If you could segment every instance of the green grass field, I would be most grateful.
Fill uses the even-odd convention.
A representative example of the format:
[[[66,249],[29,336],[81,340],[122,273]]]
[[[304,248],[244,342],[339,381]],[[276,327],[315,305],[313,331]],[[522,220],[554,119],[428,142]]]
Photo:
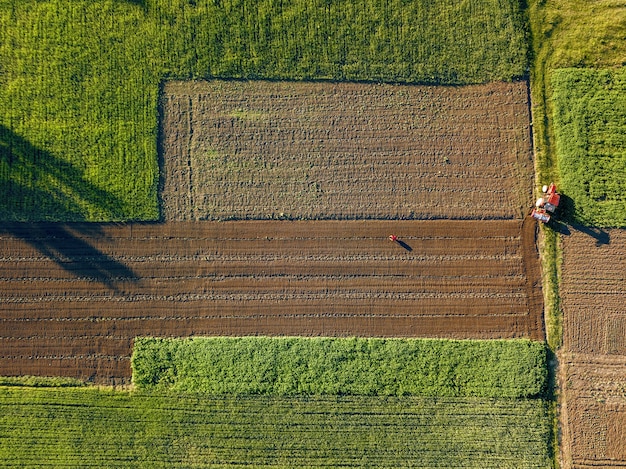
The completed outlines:
[[[216,467],[325,467],[516,468],[551,468],[549,410],[545,401],[529,399],[442,398],[316,397],[169,397],[93,388],[38,388],[0,387],[0,467]]]
[[[538,397],[545,393],[547,376],[546,349],[543,343],[526,340],[473,340],[333,338],[279,338],[257,337],[227,338],[212,338],[168,339],[139,338],[135,340],[132,360],[133,382],[139,389],[153,392],[202,393],[210,395],[342,395],[460,397]]]
[[[71,0],[0,0],[0,220],[151,220],[159,218],[158,196],[159,168],[157,153],[159,87],[163,80],[218,77],[305,80],[356,80],[457,84],[511,79],[526,74],[528,59],[524,17],[517,0],[486,0],[462,2],[455,0],[299,0],[284,2],[277,0]]]
[[[551,125],[552,112],[551,99],[552,89],[550,81],[553,71],[562,68],[614,68],[626,65],[626,7],[622,0],[603,0],[599,1],[577,0],[529,0],[528,5],[529,26],[531,34],[531,85],[533,112],[533,128],[537,161],[537,183],[539,187],[550,180],[559,181],[555,152],[553,147],[554,135]]]
[[[626,70],[559,69],[552,74],[555,145],[560,175],[562,192],[571,199],[571,215],[576,221],[589,225],[609,227],[626,227]]]

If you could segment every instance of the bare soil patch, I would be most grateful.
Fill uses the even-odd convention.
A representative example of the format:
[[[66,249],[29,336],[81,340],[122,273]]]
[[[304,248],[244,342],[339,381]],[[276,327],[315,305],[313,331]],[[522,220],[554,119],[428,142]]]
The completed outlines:
[[[163,214],[166,220],[266,219],[429,219],[434,218],[479,219],[522,218],[531,204],[533,170],[527,81],[456,87],[413,86],[340,83],[217,81],[167,82],[162,98]]]
[[[518,220],[500,221],[362,221],[308,221],[183,222],[160,224],[96,225],[13,224],[5,228],[0,247],[0,375],[50,375],[73,376],[104,382],[127,382],[130,377],[129,359],[134,336],[248,335],[367,336],[476,338],[543,337],[540,279],[535,240],[535,225]],[[390,241],[387,236],[394,232],[403,244]]]
[[[562,423],[564,427],[562,444],[564,453],[567,457],[563,459],[563,466],[570,468],[605,467],[624,467],[626,463],[626,436],[624,431],[626,427],[626,377],[624,373],[626,366],[626,356],[564,354],[562,362],[566,379],[564,385],[564,417]]]
[[[564,407],[562,425],[564,429],[563,436],[564,467],[584,468],[589,467],[626,467],[626,461],[626,347],[626,230],[615,229],[600,233],[588,230],[572,230],[571,234],[563,239],[564,258],[561,290],[562,306],[564,314],[564,353],[562,358]]]
[[[563,279],[561,287],[561,293],[564,316],[564,348],[572,353],[626,355],[626,343],[624,337],[626,322],[626,241],[626,230],[607,230],[606,242],[598,243],[595,238],[584,232],[575,230],[563,240],[564,257],[563,262]]]

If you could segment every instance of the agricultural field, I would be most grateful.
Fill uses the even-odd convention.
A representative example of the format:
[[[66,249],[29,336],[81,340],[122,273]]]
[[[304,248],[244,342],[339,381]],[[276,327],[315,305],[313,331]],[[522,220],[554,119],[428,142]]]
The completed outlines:
[[[530,79],[532,100],[533,136],[538,185],[554,180],[566,196],[566,221],[574,225],[561,225],[558,231],[541,230],[542,260],[548,341],[558,357],[559,387],[555,390],[560,401],[560,463],[562,468],[624,467],[626,440],[620,402],[624,396],[623,307],[624,231],[607,228],[624,226],[624,129],[623,68],[626,63],[626,7],[621,0],[529,0],[528,8],[532,53]]]
[[[234,466],[286,468],[297,467],[397,467],[448,468],[452,467],[551,468],[549,405],[542,399],[389,397],[347,396],[254,397],[158,396],[86,387],[37,388],[0,386],[0,467],[26,467],[42,464],[57,466],[84,466],[86,462],[96,467],[230,467]]]
[[[81,377],[102,382],[128,382],[132,341],[135,336],[252,335],[259,334],[282,335],[380,336],[474,338],[543,338],[542,301],[534,222],[528,220],[491,221],[415,220],[181,222],[161,224],[97,225],[91,224],[13,224],[1,236],[0,268],[4,274],[0,286],[0,375],[53,375]],[[401,243],[393,243],[387,238],[391,230],[399,235]]]
[[[534,341],[465,341],[397,339],[249,338],[139,339],[133,360],[135,388],[133,392],[77,384],[68,379],[0,378],[0,465],[25,466],[40,464],[42,460],[51,465],[81,465],[86,458],[95,467],[127,466],[140,467],[226,467],[234,465],[256,467],[484,467],[551,468],[550,403],[544,399],[547,375],[545,344]],[[256,388],[253,375],[260,377],[262,368],[270,372],[280,384],[294,379],[305,385],[306,375],[317,374],[294,396],[279,386]],[[220,361],[218,375],[207,369],[211,357]],[[387,392],[386,384],[405,386],[407,393]],[[208,383],[231,388],[215,393]],[[268,361],[282,361],[280,366],[268,365]],[[380,381],[364,388],[363,382]]]
[[[162,103],[162,148],[165,160],[161,198],[165,220],[346,218],[371,219],[487,219],[522,218],[527,214],[533,186],[533,166],[527,81],[456,87],[389,85],[368,85],[352,83],[305,83],[216,80],[166,83]]]
[[[626,227],[626,142],[624,138],[626,114],[626,75],[623,69],[556,69],[552,75],[555,148],[565,201],[564,212],[568,225],[562,232],[563,255],[560,294],[563,317],[563,348],[561,353],[562,411],[563,433],[562,452],[565,467],[587,467],[591,465],[623,466],[626,462],[625,404],[626,378],[621,370],[626,356],[626,312],[624,305],[626,278],[626,230],[611,227]]]
[[[591,467],[623,467],[626,463],[626,378],[624,371],[626,364],[626,355],[585,355],[568,353],[561,356],[561,363],[566,380],[564,384],[564,397],[561,407],[562,419],[565,423],[562,428],[563,433],[562,458],[564,467],[580,469]]]
[[[468,3],[455,0],[439,0],[435,9],[428,1],[380,0],[301,0],[286,2],[271,0],[126,0],[47,0],[4,0],[0,1],[0,220],[26,221],[94,221],[155,220],[159,218],[158,98],[164,79],[246,78],[253,79],[365,81],[446,84],[482,83],[523,77],[529,64],[523,13],[519,1],[483,0]]]
[[[568,197],[571,206],[567,207],[573,220],[586,225],[608,227],[612,226],[626,227],[626,70],[559,69],[553,72],[552,80],[553,94],[555,143],[561,182],[561,190]]]
[[[575,68],[584,73],[584,69],[618,69],[626,65],[626,9],[622,0],[589,1],[585,0],[530,0],[527,4],[532,58],[530,72],[533,125],[533,138],[536,168],[536,182],[538,187],[553,181],[560,185],[561,179],[557,162],[558,157],[555,146],[554,113],[552,82],[555,70]],[[557,232],[548,229],[542,231],[541,236],[547,339],[554,351],[562,345],[562,313],[560,307],[559,288],[561,249]],[[584,191],[586,188],[572,188],[576,191]]]
[[[73,386],[70,379],[42,389],[42,376],[72,377],[99,383],[128,385],[131,380],[131,352],[136,336],[169,337],[267,335],[468,338],[472,339],[545,338],[535,223],[524,217],[532,201],[533,169],[527,75],[529,58],[523,4],[514,0],[442,1],[366,0],[260,0],[0,1],[0,351],[0,392],[0,465],[81,465],[87,460],[98,466],[190,466],[194,465],[424,467],[551,467],[552,404],[534,391],[531,399],[499,395],[449,398],[443,391],[420,397],[343,396],[181,397]],[[446,361],[434,377],[446,382],[451,370]],[[511,359],[514,343],[498,357]]]
[[[564,437],[562,451],[565,467],[580,468],[599,465],[620,467],[626,464],[626,376],[623,369],[626,364],[626,310],[623,305],[626,294],[626,230],[612,229],[608,230],[588,229],[564,237],[563,277],[561,289],[564,318],[564,343],[561,355],[562,417]]]
[[[113,383],[128,383],[133,334],[164,336],[266,334],[544,338],[534,226],[520,221],[531,187],[554,180],[564,191],[569,225],[561,225],[562,236],[543,228],[541,235],[549,337],[559,352],[562,468],[626,465],[624,276],[624,230],[604,228],[624,226],[624,83],[626,12],[623,0],[427,1],[261,0],[0,1],[0,221],[60,221],[60,224],[2,224],[0,299],[0,374],[56,374]],[[0,387],[1,465],[82,464],[89,458],[95,465],[184,466],[221,462],[279,466],[314,465],[313,454],[332,465],[403,467],[550,467],[549,403],[543,400],[380,398],[175,399],[82,388]],[[289,116],[287,98],[274,108],[247,80],[261,80],[268,86],[285,86],[308,106]],[[375,110],[364,117],[356,103],[366,97],[345,81],[397,83],[367,89]],[[329,222],[268,221],[299,218],[388,219],[384,221],[352,221],[339,230]],[[165,224],[67,224],[71,221],[165,220]],[[524,81],[530,66],[532,97],[532,146]],[[339,125],[326,125],[310,109],[321,103]],[[210,97],[216,88],[234,102],[216,110]],[[243,225],[218,220],[260,218],[247,226],[261,232],[242,236]],[[301,166],[303,137],[317,144],[306,156],[313,166]],[[419,107],[421,122],[410,120],[400,104]],[[387,130],[381,122],[388,105],[398,107]],[[405,84],[477,85],[439,89]],[[354,155],[359,167],[346,166],[341,154]],[[472,104],[455,105],[455,98],[474,94]],[[348,180],[361,192],[337,190]],[[530,156],[534,150],[537,174],[533,182]],[[385,240],[391,231],[398,234],[403,244]],[[495,185],[473,177],[483,172]],[[443,206],[435,193],[448,195]],[[269,160],[251,157],[262,151]]]
[[[598,1],[576,0],[529,0],[527,9],[530,33],[532,58],[530,72],[532,103],[534,148],[536,156],[537,179],[540,185],[551,179],[560,182],[554,138],[553,91],[552,81],[555,71],[562,69],[575,68],[582,73],[593,73],[592,70],[605,69],[617,70],[626,64],[626,43],[624,39],[626,32],[626,9],[622,0],[604,0]]]
[[[624,307],[624,296],[626,292],[626,230],[618,230],[588,229],[588,231],[573,231],[571,235],[564,238],[563,281],[561,291],[565,319],[564,349],[571,353],[608,355],[626,355],[626,338],[624,334],[626,323],[626,311]]]

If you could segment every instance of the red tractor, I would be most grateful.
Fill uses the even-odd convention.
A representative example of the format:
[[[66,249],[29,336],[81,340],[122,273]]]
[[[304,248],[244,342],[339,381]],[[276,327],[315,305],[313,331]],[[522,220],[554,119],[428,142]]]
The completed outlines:
[[[560,203],[560,194],[557,193],[555,184],[551,182],[550,186],[543,186],[542,190],[543,196],[538,199],[535,208],[531,211],[531,216],[543,223],[548,223],[553,215],[555,215]]]

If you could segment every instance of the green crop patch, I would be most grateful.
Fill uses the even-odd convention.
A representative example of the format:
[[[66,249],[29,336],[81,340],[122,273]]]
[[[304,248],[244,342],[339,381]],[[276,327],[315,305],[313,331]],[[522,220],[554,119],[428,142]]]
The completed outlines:
[[[554,115],[554,128],[559,169],[561,174],[561,190],[572,202],[564,207],[570,210],[575,221],[595,226],[614,227],[626,227],[626,69],[611,70],[561,69],[552,73]]]
[[[544,400],[459,398],[299,397],[191,397],[146,395],[88,387],[78,388],[30,388],[0,387],[0,466],[13,467],[201,467],[228,467],[237,466],[282,468],[305,467],[448,467],[483,468],[487,467],[550,468],[550,429],[548,404]]]
[[[352,80],[447,84],[481,83],[524,76],[528,63],[524,17],[518,0],[482,0],[463,2],[455,0],[298,0],[287,2],[272,0],[155,0],[135,1],[91,0],[0,0],[0,220],[153,220],[159,218],[158,107],[159,85],[166,79],[227,78],[302,80]]]
[[[29,376],[16,376],[10,377],[0,376],[0,386],[34,387],[76,387],[85,386],[84,382],[74,378],[62,377],[51,377]]]
[[[544,344],[527,340],[475,340],[332,338],[275,338],[259,337],[161,339],[139,338],[135,340],[132,362],[134,384],[141,390],[182,393],[201,393],[211,395],[268,395],[279,396],[302,395],[446,396],[455,397],[538,397],[544,392],[547,378],[546,352]]]

